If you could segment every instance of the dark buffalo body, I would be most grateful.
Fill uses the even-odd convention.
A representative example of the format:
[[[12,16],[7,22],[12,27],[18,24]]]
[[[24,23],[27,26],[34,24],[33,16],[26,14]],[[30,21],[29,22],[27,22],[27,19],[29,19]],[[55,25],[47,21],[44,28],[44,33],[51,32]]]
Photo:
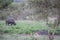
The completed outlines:
[[[7,18],[6,20],[6,24],[9,25],[16,25],[16,24],[15,20],[11,18]]]

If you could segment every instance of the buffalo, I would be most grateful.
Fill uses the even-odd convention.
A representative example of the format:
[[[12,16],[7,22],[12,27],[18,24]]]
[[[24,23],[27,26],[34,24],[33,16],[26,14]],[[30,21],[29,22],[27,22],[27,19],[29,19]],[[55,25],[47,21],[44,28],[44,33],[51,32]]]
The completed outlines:
[[[16,25],[16,23],[14,19],[12,18],[7,18],[5,22],[6,22],[6,25]]]

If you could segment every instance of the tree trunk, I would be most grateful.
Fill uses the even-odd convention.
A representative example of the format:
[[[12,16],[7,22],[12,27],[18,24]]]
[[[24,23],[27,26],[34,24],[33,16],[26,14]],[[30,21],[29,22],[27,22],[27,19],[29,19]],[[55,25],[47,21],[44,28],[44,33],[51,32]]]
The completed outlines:
[[[55,22],[53,33],[50,33],[50,28],[48,24],[48,18],[46,21],[47,23],[46,23],[48,27],[48,34],[49,40],[54,40],[54,35],[59,24],[58,25],[59,20],[58,22],[58,16],[56,22],[56,24]]]
[[[53,33],[50,33],[50,30],[48,28],[48,34],[49,40],[54,40],[54,35],[56,31],[57,27],[57,25],[54,29]]]

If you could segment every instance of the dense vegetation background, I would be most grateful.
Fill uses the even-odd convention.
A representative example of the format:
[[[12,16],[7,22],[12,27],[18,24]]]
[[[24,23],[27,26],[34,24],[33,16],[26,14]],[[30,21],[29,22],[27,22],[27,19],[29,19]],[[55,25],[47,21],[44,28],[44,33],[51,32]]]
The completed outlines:
[[[60,24],[60,0],[21,0],[21,1],[16,1],[16,0],[0,0],[0,32],[2,32],[2,33],[11,33],[12,34],[16,33],[16,34],[31,34],[31,33],[34,34],[36,31],[40,31],[43,30],[44,31],[47,30],[49,32],[49,34],[51,33],[53,33],[52,35],[48,35],[50,37],[50,40],[51,40],[52,37],[52,40],[53,40],[54,34],[60,34],[60,27],[59,24]],[[17,25],[14,26],[13,24],[12,26],[9,26],[5,24],[5,20],[7,17],[14,18],[16,20]],[[3,22],[2,20],[4,20]],[[49,26],[49,29],[48,29]],[[49,29],[51,29],[49,30]],[[21,30],[23,30],[21,31]],[[56,20],[55,20],[56,19]],[[50,21],[49,21],[50,20]],[[51,20],[52,20],[52,21]],[[50,37],[51,36],[51,37]]]

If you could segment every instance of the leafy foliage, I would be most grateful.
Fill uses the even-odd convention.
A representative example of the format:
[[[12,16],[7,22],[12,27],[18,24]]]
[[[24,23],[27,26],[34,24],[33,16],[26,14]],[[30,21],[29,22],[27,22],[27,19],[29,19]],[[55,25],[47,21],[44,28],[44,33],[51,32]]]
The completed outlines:
[[[59,7],[60,3],[60,0],[29,0],[29,4],[36,7],[41,7],[39,6],[47,7],[51,7],[49,8],[54,7],[56,7],[54,8]]]
[[[0,9],[4,8],[13,2],[13,0],[0,0]]]

